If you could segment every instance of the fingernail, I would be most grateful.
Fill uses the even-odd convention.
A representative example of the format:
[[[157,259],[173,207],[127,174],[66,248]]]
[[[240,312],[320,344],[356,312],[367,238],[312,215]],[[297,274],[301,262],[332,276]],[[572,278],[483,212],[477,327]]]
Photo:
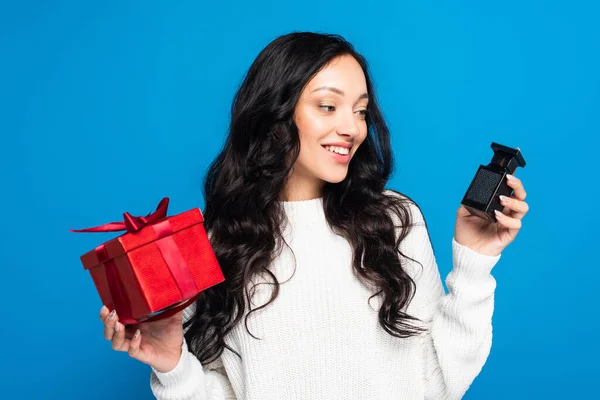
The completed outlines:
[[[134,340],[138,338],[140,334],[140,330],[138,329],[137,329],[133,337]]]
[[[508,174],[505,176],[509,179],[507,180],[513,181],[517,179],[513,176],[514,175],[509,174]]]
[[[510,200],[507,196],[501,195],[499,197],[501,201],[501,202],[506,203],[508,203]]]
[[[502,212],[498,210],[494,210],[497,217],[502,218],[506,217],[505,216]]]
[[[115,326],[114,330],[115,328],[115,332],[119,332],[120,330],[120,326],[119,322],[116,322]]]
[[[105,314],[108,310],[108,308],[104,305],[103,305],[100,311],[102,313],[100,314]]]
[[[116,315],[116,310],[114,310],[109,314],[108,321],[113,321]]]

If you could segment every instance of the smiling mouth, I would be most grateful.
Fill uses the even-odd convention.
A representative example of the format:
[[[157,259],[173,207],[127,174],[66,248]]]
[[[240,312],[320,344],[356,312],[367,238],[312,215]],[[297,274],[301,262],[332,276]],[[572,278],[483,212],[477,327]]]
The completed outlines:
[[[342,147],[330,146],[322,146],[324,149],[331,153],[343,156],[347,156],[351,153],[351,149]]]
[[[322,146],[325,151],[329,154],[333,161],[339,164],[346,165],[350,162],[351,156],[350,149],[344,148],[342,149],[333,147],[333,149],[329,146]],[[348,154],[340,154],[346,152]]]

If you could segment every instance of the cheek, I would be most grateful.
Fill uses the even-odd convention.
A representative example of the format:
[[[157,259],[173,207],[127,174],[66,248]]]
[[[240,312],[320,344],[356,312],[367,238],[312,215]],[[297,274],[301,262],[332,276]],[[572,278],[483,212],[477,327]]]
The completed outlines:
[[[322,118],[306,116],[301,117],[303,118],[298,118],[296,122],[302,151],[302,149],[311,149],[321,145],[317,144],[321,139],[329,133],[330,129]]]
[[[360,133],[355,139],[355,141],[356,145],[357,145],[352,154],[354,155],[360,146],[362,146],[367,137],[368,133],[366,126],[365,127],[365,128],[360,130],[362,131]]]
[[[365,123],[361,130],[359,137],[357,137],[357,140],[359,144],[362,144],[365,140],[366,139],[368,134],[368,130],[366,125]]]
[[[322,136],[324,132],[326,133],[327,129],[323,121],[317,118],[307,118],[302,121],[302,125],[299,125],[298,128],[300,137],[306,140],[314,140],[318,139]]]
[[[299,131],[302,132],[305,137],[316,137],[328,129],[328,124],[331,124],[331,119],[323,116],[316,110],[307,105],[297,109],[296,121],[295,121]]]

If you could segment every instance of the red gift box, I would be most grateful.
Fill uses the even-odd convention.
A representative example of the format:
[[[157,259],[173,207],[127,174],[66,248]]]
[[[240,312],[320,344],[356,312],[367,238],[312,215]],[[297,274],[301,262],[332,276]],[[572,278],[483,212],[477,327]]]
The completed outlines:
[[[196,208],[174,216],[166,217],[169,198],[163,198],[155,212],[143,217],[136,217],[124,212],[124,221],[111,223],[97,227],[71,231],[76,232],[106,232],[128,230],[124,234],[106,242],[81,256],[81,261],[85,269],[89,271],[103,303],[110,309],[115,309],[121,322],[126,325],[164,318],[190,305],[202,291],[225,280],[210,243],[203,224],[204,220],[201,211]]]

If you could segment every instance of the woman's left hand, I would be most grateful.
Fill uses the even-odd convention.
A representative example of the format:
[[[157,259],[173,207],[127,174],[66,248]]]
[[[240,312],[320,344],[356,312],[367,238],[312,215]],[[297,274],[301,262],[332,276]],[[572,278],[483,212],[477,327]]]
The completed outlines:
[[[456,241],[460,244],[468,247],[474,251],[485,255],[496,256],[502,252],[506,246],[514,240],[522,226],[522,219],[529,210],[528,204],[524,201],[526,197],[526,193],[521,181],[515,177],[512,181],[509,174],[507,182],[510,187],[514,189],[514,194],[505,201],[500,201],[504,207],[503,212],[496,212],[497,223],[495,223],[471,214],[465,207],[461,205],[457,212],[457,217],[454,234]]]

